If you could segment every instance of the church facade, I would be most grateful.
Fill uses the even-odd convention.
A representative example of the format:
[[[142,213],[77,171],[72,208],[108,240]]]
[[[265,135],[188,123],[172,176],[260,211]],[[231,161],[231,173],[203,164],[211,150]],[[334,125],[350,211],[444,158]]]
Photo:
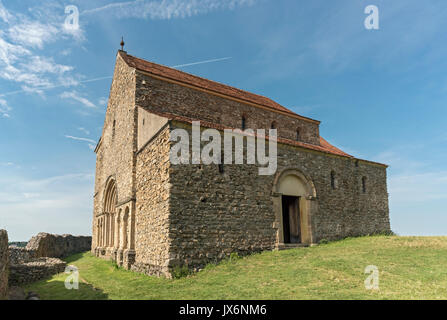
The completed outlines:
[[[356,158],[329,144],[319,133],[319,121],[298,115],[267,98],[140,59],[119,50],[117,57],[102,136],[95,150],[97,156],[94,201],[92,252],[97,256],[113,260],[128,269],[143,273],[170,277],[174,268],[184,266],[194,269],[202,268],[206,263],[218,261],[235,252],[240,254],[316,244],[323,240],[335,240],[350,236],[358,236],[390,231],[386,169],[386,165]],[[273,175],[259,175],[259,164],[173,164],[169,154],[176,143],[170,138],[175,129],[182,129],[192,135],[194,121],[200,121],[201,130],[214,129],[222,133],[227,129],[277,129],[277,168]]]

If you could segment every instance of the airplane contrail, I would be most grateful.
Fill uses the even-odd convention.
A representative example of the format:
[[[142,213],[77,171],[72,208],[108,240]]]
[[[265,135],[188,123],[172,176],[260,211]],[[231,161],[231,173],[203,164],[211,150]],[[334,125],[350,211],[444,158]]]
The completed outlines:
[[[65,135],[66,138],[79,141],[82,141],[95,144],[98,142],[91,139],[78,137],[77,137],[69,135]]]
[[[215,62],[217,62],[231,59],[233,57],[223,57],[225,58],[221,58],[215,59],[207,60],[196,62],[184,64],[173,66],[170,67],[172,68],[179,68],[183,67],[196,65],[208,63]]]
[[[105,77],[101,77],[95,78],[79,81],[77,83],[69,85],[57,85],[41,87],[31,88],[34,90],[38,90],[43,91],[51,89],[59,88],[64,87],[70,87],[77,86],[82,83],[87,83],[99,81],[114,78],[111,76],[103,76]],[[223,57],[225,58],[220,58],[201,61],[183,64],[179,65],[171,66],[170,67],[175,69],[184,67],[197,65],[228,60],[232,58],[233,57]],[[18,91],[13,91],[1,94],[0,93],[0,97],[3,97],[16,94],[27,92],[29,92],[29,90],[16,90]]]

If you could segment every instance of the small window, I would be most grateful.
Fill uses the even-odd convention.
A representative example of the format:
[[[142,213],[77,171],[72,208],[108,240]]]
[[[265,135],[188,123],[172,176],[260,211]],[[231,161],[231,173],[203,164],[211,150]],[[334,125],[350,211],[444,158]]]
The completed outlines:
[[[331,174],[331,187],[332,189],[336,189],[336,175],[335,171],[332,171]]]
[[[271,124],[271,129],[277,129],[277,124],[274,120]]]
[[[145,124],[145,118],[143,118],[142,123],[143,127]]]
[[[300,131],[300,129],[297,129],[296,132],[296,140],[299,141],[301,140]]]
[[[241,126],[242,130],[245,130],[246,128],[246,117],[244,116],[242,116],[242,125]]]
[[[115,119],[113,122],[112,134],[112,138],[116,137],[115,136],[116,121]]]
[[[362,189],[363,193],[366,193],[366,185],[367,179],[366,177],[362,177]]]

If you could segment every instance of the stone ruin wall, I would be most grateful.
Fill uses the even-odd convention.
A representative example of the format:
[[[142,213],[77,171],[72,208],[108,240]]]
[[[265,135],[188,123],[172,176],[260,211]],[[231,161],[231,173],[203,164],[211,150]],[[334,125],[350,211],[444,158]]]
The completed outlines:
[[[66,264],[67,263],[57,258],[41,257],[19,264],[10,266],[9,282],[10,286],[18,286],[34,282],[51,276],[65,271]]]
[[[30,240],[25,248],[19,248],[13,246],[9,247],[9,285],[16,286],[33,282],[64,271],[66,266],[65,262],[59,259],[74,254],[82,252],[89,251],[91,247],[91,237],[87,236],[56,235],[45,233],[39,233]]]
[[[0,230],[0,300],[5,300],[8,296],[8,285],[9,270],[8,239],[8,235],[6,230]]]
[[[90,250],[91,246],[92,237],[88,236],[59,235],[55,235],[46,233],[40,233],[33,237],[32,237],[25,248],[28,251],[35,252],[35,258],[45,257],[62,258],[77,253],[88,251]]]

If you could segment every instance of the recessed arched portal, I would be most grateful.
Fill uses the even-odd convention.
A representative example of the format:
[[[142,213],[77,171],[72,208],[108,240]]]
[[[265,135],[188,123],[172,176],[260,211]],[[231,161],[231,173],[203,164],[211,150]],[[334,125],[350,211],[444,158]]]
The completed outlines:
[[[103,229],[103,237],[102,241],[101,246],[106,247],[113,247],[115,243],[114,238],[115,234],[115,230],[114,220],[116,212],[117,196],[117,191],[116,184],[114,179],[111,179],[107,182],[104,194],[104,218],[105,222],[102,227]]]
[[[296,169],[288,169],[279,173],[275,179],[273,189],[276,224],[278,228],[277,241],[281,244],[295,243],[296,244],[311,244],[313,241],[313,236],[311,220],[311,213],[313,208],[316,208],[316,191],[314,185],[310,179],[300,171]]]

